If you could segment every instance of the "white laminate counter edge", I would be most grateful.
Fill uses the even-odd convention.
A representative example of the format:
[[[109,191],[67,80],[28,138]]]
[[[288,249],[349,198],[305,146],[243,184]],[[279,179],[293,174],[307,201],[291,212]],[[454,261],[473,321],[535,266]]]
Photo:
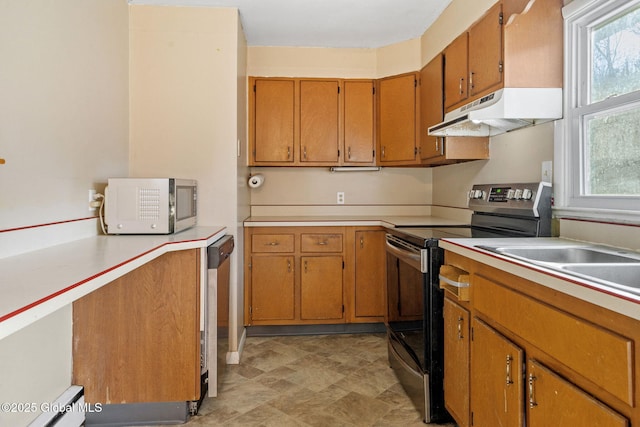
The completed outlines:
[[[6,259],[7,263],[2,265],[3,281],[0,285],[0,294],[6,292],[5,283],[19,282],[20,288],[13,286],[12,291],[19,290],[19,298],[3,298],[0,304],[0,340],[69,304],[158,257],[168,252],[198,248],[205,248],[225,235],[226,227],[195,227],[181,233],[163,236],[98,236],[50,248],[39,253],[53,258],[58,250],[62,252],[66,246],[82,251],[84,247],[88,252],[78,254],[77,259],[62,259],[48,260],[51,264],[60,266],[60,271],[42,270],[33,272],[25,268],[29,253]],[[107,253],[97,250],[91,253],[92,248],[101,248],[121,238],[120,243],[126,242],[131,249],[125,253]],[[87,265],[76,274],[69,274],[69,265],[83,262]],[[122,249],[122,245],[113,245],[112,252]],[[74,278],[69,280],[64,279],[56,280],[58,276]],[[38,260],[34,258],[31,265],[37,264]],[[48,281],[44,285],[37,283],[41,281]],[[201,269],[206,269],[207,265],[202,265]]]
[[[475,247],[484,243],[478,239],[441,239],[439,244],[441,248],[493,267],[585,301],[640,321],[639,298],[623,292],[615,292],[605,288],[597,283],[581,280],[573,276],[563,274],[554,270],[548,269],[507,257]]]

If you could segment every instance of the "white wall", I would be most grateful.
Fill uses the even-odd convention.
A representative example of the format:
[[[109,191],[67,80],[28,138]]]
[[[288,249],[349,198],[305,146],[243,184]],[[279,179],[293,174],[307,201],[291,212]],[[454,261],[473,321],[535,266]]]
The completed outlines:
[[[101,189],[109,176],[126,175],[128,167],[128,13],[126,1],[73,0],[0,1],[0,157],[6,159],[6,164],[0,166],[0,232],[0,256],[4,257],[97,233],[95,219],[85,220],[95,214],[88,211],[88,189]],[[71,384],[71,350],[72,320],[69,306],[0,341],[0,402],[51,402]],[[0,413],[0,425],[26,425],[37,413]],[[5,230],[57,222],[65,224],[10,231]]]
[[[130,175],[135,177],[166,176],[197,179],[199,185],[198,221],[200,225],[223,225],[239,242],[242,236],[238,228],[239,216],[248,214],[248,191],[244,182],[248,176],[246,164],[246,149],[238,155],[238,141],[241,148],[246,146],[246,92],[245,59],[246,43],[243,37],[237,8],[226,8],[130,5]],[[236,250],[231,261],[237,266],[231,272],[232,318],[240,318],[238,311],[242,306],[241,265],[241,251]],[[237,346],[238,336],[233,336],[230,344],[233,351]],[[243,331],[242,322],[237,329]]]
[[[0,5],[0,155],[7,163],[0,166],[0,230],[94,216],[88,209],[88,189],[95,188],[101,190],[108,176],[127,174],[128,126],[128,38],[126,1],[72,0],[31,0],[27,1],[3,1]]]

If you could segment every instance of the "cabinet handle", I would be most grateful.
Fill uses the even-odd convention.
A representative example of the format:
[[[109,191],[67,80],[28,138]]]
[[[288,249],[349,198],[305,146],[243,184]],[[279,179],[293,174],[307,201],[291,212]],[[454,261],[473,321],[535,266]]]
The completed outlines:
[[[269,241],[268,246],[278,246],[279,244],[279,242],[277,241],[273,241],[275,242],[270,242]]]
[[[306,161],[307,157],[307,150],[306,145],[303,150],[303,157]]]
[[[305,260],[304,265],[304,272],[307,273],[308,269],[308,261]]]
[[[381,152],[383,159],[385,156],[385,146],[382,146],[382,152]]]
[[[435,151],[438,152],[439,150],[439,141],[440,137],[436,137],[435,144]]]
[[[507,355],[506,358],[506,385],[508,386],[512,384],[513,384],[513,380],[511,378],[511,363],[513,359],[511,355]]]
[[[463,90],[463,86],[464,78],[460,78],[459,83],[459,92],[462,96],[463,92],[464,94]]]
[[[287,269],[288,273],[291,273],[292,271],[292,265],[290,260],[288,260],[287,263]]]
[[[360,239],[360,248],[364,248],[364,239],[362,236]]]
[[[470,76],[469,82],[470,88],[473,89],[474,89],[473,77],[475,73],[474,72],[470,72],[469,78]]]
[[[534,383],[536,379],[536,377],[532,374],[534,373],[530,373],[529,378],[528,385],[529,383],[529,406],[530,408],[534,408],[538,405],[535,400],[535,396]]]
[[[291,148],[289,147],[287,147],[287,159],[290,159],[291,155]]]
[[[463,321],[464,320],[462,317],[458,317],[457,330],[458,338],[459,340],[463,339],[462,329]]]
[[[317,245],[325,246],[323,245],[328,245],[328,242],[326,241],[322,241],[317,243],[319,244]]]
[[[348,150],[348,156],[347,156],[350,161],[351,157],[351,148],[349,145]]]

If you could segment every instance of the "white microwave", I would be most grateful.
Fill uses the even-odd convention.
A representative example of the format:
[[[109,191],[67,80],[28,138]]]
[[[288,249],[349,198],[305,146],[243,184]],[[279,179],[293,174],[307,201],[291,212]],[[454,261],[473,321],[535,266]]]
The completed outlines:
[[[172,234],[196,225],[197,221],[197,181],[186,179],[164,178],[109,178],[105,193],[105,220],[108,234]]]

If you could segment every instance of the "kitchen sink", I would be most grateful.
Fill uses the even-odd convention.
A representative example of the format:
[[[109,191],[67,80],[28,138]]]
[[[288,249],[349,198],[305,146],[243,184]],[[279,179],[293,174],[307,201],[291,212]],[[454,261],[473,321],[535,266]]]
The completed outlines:
[[[633,293],[637,295],[640,294],[640,253],[630,252],[613,248],[594,245],[590,246],[574,245],[537,245],[533,246],[477,246],[482,249],[527,262],[598,283],[610,289],[616,289]]]
[[[575,265],[568,265],[562,266],[562,269],[588,279],[594,279],[603,281],[615,287],[619,287],[626,290],[636,293],[640,292],[640,264],[620,264],[600,265],[594,264],[590,265],[586,264],[579,264]]]
[[[535,263],[569,264],[614,263],[640,263],[640,255],[637,255],[622,251],[618,252],[614,250],[594,247],[566,246],[560,246],[544,247],[540,246],[524,247],[493,247],[483,246],[480,248],[504,255],[529,261]]]

